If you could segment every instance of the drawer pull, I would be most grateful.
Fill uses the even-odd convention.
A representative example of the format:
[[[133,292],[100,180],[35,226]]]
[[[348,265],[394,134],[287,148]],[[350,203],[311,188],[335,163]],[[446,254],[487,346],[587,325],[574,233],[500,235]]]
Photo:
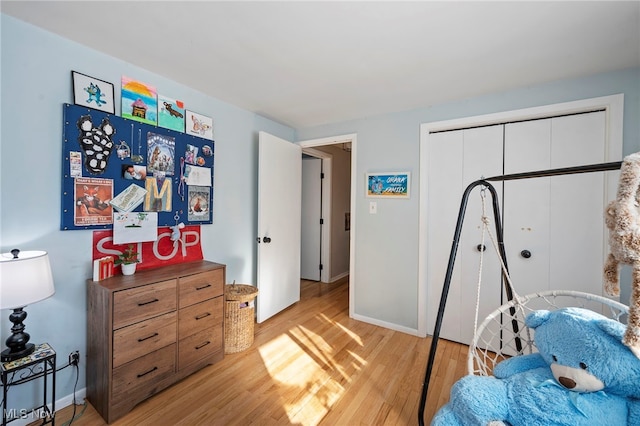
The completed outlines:
[[[198,350],[210,344],[212,342],[208,341],[200,345],[195,347],[196,350]]]
[[[197,290],[197,291],[205,289],[212,286],[210,285],[212,284],[206,284],[206,285],[199,287],[194,288]]]
[[[146,340],[150,339],[159,335],[157,332],[156,332],[151,335],[143,338],[140,338],[139,337],[138,342],[142,342]]]
[[[140,378],[157,370],[158,370],[158,367],[156,366],[152,368],[152,369],[145,372],[137,375],[138,378]]]
[[[160,300],[156,298],[153,298],[155,299],[145,302],[138,303],[138,306],[142,306],[157,302]]]
[[[211,313],[207,312],[206,313],[196,316],[195,319],[198,320],[205,318],[211,315]]]

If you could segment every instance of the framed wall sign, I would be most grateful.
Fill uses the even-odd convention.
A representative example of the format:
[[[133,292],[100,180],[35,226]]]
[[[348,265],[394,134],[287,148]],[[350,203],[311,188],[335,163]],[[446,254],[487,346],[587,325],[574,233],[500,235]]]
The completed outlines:
[[[72,70],[72,80],[74,103],[77,105],[102,111],[111,114],[115,114],[114,93],[114,88],[113,84],[80,73]]]
[[[410,197],[410,172],[387,172],[383,173],[367,173],[366,176],[367,183],[366,192],[366,197],[382,198],[405,199]]]

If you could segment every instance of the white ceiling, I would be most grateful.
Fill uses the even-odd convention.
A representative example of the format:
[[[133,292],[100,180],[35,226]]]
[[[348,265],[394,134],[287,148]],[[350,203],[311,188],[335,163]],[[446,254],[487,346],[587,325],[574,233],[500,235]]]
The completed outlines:
[[[273,2],[153,1],[5,1],[0,2],[2,12],[186,85],[221,100],[255,112],[292,127],[299,128],[412,109],[545,82],[640,66],[640,1],[535,2],[383,1],[372,2],[306,1]]]

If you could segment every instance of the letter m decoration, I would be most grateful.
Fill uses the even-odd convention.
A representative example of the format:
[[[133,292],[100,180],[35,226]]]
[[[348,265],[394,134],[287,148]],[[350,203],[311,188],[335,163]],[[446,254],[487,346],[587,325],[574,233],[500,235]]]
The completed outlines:
[[[161,181],[162,183],[160,191],[158,187],[159,180],[153,177],[149,178],[146,178],[146,187],[147,193],[145,198],[144,207],[144,211],[153,211],[158,212],[162,211],[167,212],[172,212],[172,202],[171,179],[167,178]]]

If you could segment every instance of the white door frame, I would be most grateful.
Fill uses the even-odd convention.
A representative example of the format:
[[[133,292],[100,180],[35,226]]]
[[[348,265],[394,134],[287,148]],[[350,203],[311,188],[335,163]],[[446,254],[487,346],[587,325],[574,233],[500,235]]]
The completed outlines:
[[[605,109],[607,120],[606,140],[607,146],[606,161],[618,161],[622,159],[623,137],[623,117],[624,97],[623,93],[614,95],[556,104],[484,115],[420,124],[420,204],[419,212],[418,295],[418,336],[423,337],[434,330],[427,330],[428,306],[427,258],[428,224],[428,217],[426,205],[428,201],[428,150],[429,134],[435,132],[503,123],[511,121],[525,120],[549,117],[556,115],[586,112]],[[605,180],[605,191],[609,194],[615,194],[617,190],[618,173],[607,173]],[[612,199],[609,195],[606,199]]]
[[[356,223],[357,214],[356,213],[356,185],[358,173],[357,166],[357,134],[348,134],[296,142],[304,149],[320,146],[348,143],[351,143],[351,194],[350,207],[351,215],[350,238],[349,283],[349,316],[353,319],[354,313],[356,280],[355,271],[355,260]]]
[[[321,211],[323,222],[321,234],[321,262],[323,266],[320,275],[320,281],[326,283],[330,282],[331,274],[331,259],[330,255],[331,241],[331,207],[332,193],[331,189],[332,167],[332,155],[323,151],[311,148],[302,148],[303,153],[322,160],[322,172],[325,177],[321,180],[322,192],[322,196]]]

